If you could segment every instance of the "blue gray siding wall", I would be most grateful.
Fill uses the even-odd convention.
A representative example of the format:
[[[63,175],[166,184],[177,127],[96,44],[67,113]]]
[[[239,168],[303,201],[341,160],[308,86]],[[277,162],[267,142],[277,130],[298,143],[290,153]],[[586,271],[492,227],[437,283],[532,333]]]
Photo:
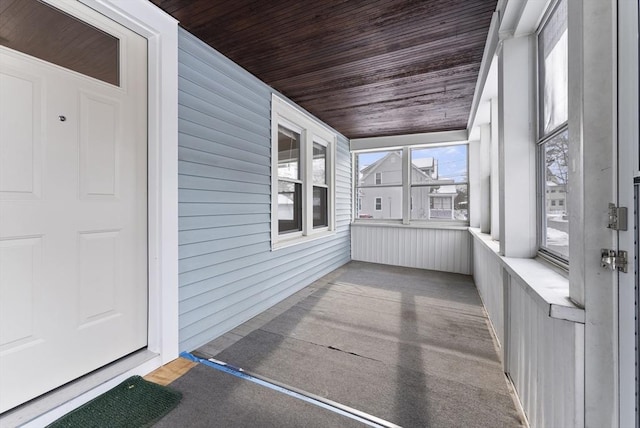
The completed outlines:
[[[336,157],[336,206],[337,234],[272,252],[270,242],[270,192],[271,116],[270,109],[272,89],[186,31],[179,29],[179,273],[179,337],[181,350],[193,350],[254,316],[350,260],[351,170],[348,139],[339,135]]]

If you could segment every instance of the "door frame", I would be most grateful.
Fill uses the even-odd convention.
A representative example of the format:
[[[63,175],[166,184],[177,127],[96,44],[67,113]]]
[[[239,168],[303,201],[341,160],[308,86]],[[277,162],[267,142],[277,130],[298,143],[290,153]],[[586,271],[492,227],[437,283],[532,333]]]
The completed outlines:
[[[629,263],[629,273],[618,273],[618,356],[619,426],[624,427],[636,426],[638,418],[635,402],[638,393],[636,377],[637,352],[635,348],[636,343],[635,304],[636,270],[634,236],[634,191],[633,178],[639,175],[638,158],[640,91],[638,28],[640,18],[638,9],[640,1],[618,0],[618,121],[618,206],[628,207],[628,230],[618,232],[618,249],[628,251]]]

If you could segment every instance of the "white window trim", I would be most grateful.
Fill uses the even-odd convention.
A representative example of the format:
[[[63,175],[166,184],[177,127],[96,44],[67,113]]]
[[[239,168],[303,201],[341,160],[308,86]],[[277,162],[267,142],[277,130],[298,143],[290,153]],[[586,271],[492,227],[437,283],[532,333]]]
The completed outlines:
[[[570,112],[568,112],[567,120],[545,133],[542,126],[543,116],[542,98],[543,84],[540,71],[540,50],[539,39],[543,30],[555,12],[561,0],[553,0],[544,13],[535,33],[535,59],[534,64],[535,68],[536,90],[535,94],[536,130],[536,184],[538,188],[536,206],[537,216],[536,229],[537,255],[566,271],[569,269],[569,257],[552,250],[547,246],[544,237],[546,233],[546,212],[549,207],[557,207],[555,200],[547,199],[547,194],[556,193],[554,189],[546,189],[546,175],[543,171],[545,155],[545,146],[557,136],[568,130]]]
[[[376,197],[374,201],[374,211],[382,211],[382,206],[383,208],[382,201],[383,197]],[[378,200],[380,200],[380,209],[376,208],[378,207]]]
[[[286,247],[330,235],[335,233],[335,160],[337,144],[337,134],[300,109],[273,93],[271,109],[271,154],[272,158],[271,171],[271,244],[272,250]],[[278,125],[299,132],[301,137],[300,146],[300,175],[302,182],[302,231],[280,235],[277,215],[278,199]],[[327,147],[326,167],[327,171],[326,177],[328,192],[327,198],[328,212],[328,227],[313,228],[313,175],[312,166],[313,150],[310,149],[314,142]]]
[[[436,224],[440,227],[452,227],[469,226],[469,220],[441,219],[432,219],[430,216],[426,219],[411,219],[411,213],[413,212],[411,191],[414,186],[411,182],[411,150],[414,149],[466,145],[467,147],[467,176],[469,173],[469,141],[460,141],[452,143],[422,144],[417,144],[400,147],[389,147],[382,149],[378,148],[370,150],[352,150],[352,165],[356,165],[356,157],[360,154],[369,152],[402,151],[402,219],[381,219],[359,218],[359,204],[353,204],[352,209],[352,223],[371,223],[382,222],[386,224],[399,223],[405,225],[426,224]],[[359,176],[354,166],[352,191],[357,194]],[[455,183],[456,184],[466,185],[468,194],[470,194],[470,182],[468,178],[467,182]],[[375,209],[375,200],[377,196],[374,200],[374,211],[377,212],[383,211]],[[431,185],[421,185],[417,187],[427,187]],[[387,187],[391,186],[382,184],[380,186]],[[371,188],[374,186],[364,186]]]

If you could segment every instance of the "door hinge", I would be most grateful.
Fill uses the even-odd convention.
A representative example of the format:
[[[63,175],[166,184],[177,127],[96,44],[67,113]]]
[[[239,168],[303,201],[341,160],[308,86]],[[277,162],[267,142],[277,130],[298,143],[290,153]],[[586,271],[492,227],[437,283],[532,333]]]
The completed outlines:
[[[628,266],[627,251],[618,251],[607,249],[601,249],[601,266],[608,269],[615,270],[626,273],[628,272]]]
[[[627,207],[618,207],[613,203],[609,203],[609,218],[607,227],[613,230],[626,231],[627,229]]]

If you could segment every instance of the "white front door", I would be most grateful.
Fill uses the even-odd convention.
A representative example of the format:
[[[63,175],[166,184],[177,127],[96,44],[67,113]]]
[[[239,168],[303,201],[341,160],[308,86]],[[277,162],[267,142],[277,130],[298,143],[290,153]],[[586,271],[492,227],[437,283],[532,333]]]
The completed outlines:
[[[12,408],[146,346],[147,340],[147,56],[146,39],[122,27],[84,6],[67,2],[65,8],[79,19],[117,38],[119,81],[114,85],[0,45],[0,413]]]

